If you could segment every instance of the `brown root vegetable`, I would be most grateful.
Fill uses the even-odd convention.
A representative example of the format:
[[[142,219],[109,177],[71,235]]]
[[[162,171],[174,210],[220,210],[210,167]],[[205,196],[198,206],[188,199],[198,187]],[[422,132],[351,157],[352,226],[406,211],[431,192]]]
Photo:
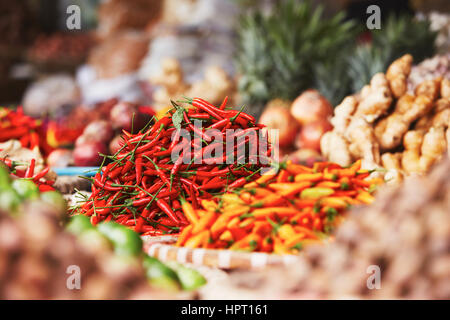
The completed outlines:
[[[330,122],[334,126],[334,130],[343,135],[351,120],[351,118],[357,108],[358,104],[357,99],[353,96],[347,96],[334,110],[334,115]]]
[[[363,167],[366,169],[373,169],[376,165],[380,163],[380,149],[379,144],[375,138],[374,128],[363,118],[359,117],[355,117],[351,122],[347,130],[346,135],[352,142],[351,144],[357,152],[356,152],[363,161]]]
[[[74,163],[73,162],[73,152],[72,150],[64,149],[56,149],[50,153],[47,159],[47,164],[51,167],[65,167],[69,166]]]
[[[385,175],[385,179],[387,183],[388,182],[396,183],[402,180],[402,175],[401,160],[402,154],[398,152],[393,154],[394,153],[385,152],[381,157],[381,162],[383,167],[388,170]]]
[[[349,166],[352,162],[352,157],[349,151],[349,146],[347,140],[343,136],[338,133],[334,131],[328,131],[322,136],[321,143],[321,149],[322,153],[329,161],[334,162],[342,166]]]
[[[385,114],[391,105],[392,101],[392,97],[389,88],[388,82],[384,74],[380,73],[376,73],[371,80],[370,85],[365,91],[368,91],[361,95],[361,100],[356,111],[355,115],[358,116],[363,117],[368,123],[372,123],[376,120],[381,116]]]
[[[389,82],[389,86],[394,96],[398,98],[405,94],[407,89],[407,79],[411,71],[411,67],[413,59],[411,55],[406,54],[392,63],[387,70],[386,77]]]
[[[74,162],[76,166],[96,166],[101,164],[103,157],[99,153],[106,154],[107,150],[105,144],[97,141],[92,142],[80,145],[75,147],[73,154]]]
[[[403,140],[403,144],[406,150],[402,154],[402,160],[401,158],[402,168],[408,173],[420,172],[419,160],[420,162],[420,150],[423,140],[423,132],[416,130],[411,130],[406,133]]]
[[[447,148],[447,144],[445,135],[445,131],[443,127],[431,127],[428,132],[424,135],[423,142],[421,148],[420,167],[420,171],[425,173],[429,170],[434,162],[439,160],[443,155]]]
[[[443,98],[450,99],[450,79],[445,78],[445,79],[442,80],[441,85],[441,97]]]
[[[289,109],[289,102],[278,99],[275,99],[268,103],[259,120],[259,123],[266,125],[268,130],[273,129],[278,130],[279,146],[282,148],[291,146],[293,143],[299,127],[297,122],[291,115]]]
[[[438,78],[436,79],[430,80],[426,80],[424,81],[416,87],[415,91],[415,95],[417,96],[424,95],[428,97],[432,100],[434,100],[438,98],[440,94],[440,86],[442,79]]]
[[[333,113],[333,108],[326,98],[321,95],[317,90],[311,90],[311,89],[304,92],[298,97],[293,101],[291,108],[291,114],[301,125],[305,125],[309,123],[316,122],[321,120],[328,119]]]
[[[334,127],[332,132],[324,135],[321,142],[322,153],[330,160],[345,166],[361,158],[364,169],[371,169],[382,163],[394,180],[401,180],[401,175],[418,174],[424,174],[441,158],[443,153],[448,149],[448,140],[446,136],[450,122],[450,99],[446,96],[450,95],[450,81],[441,77],[424,81],[415,87],[414,92],[406,90],[412,61],[410,55],[405,55],[391,64],[385,75],[381,73],[374,75],[369,84],[363,87],[360,92],[346,98],[336,108],[331,122]]]

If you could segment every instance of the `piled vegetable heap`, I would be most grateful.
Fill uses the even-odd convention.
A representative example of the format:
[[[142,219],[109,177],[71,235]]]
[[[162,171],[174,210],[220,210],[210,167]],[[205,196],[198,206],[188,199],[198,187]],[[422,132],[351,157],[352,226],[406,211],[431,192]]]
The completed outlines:
[[[124,133],[122,146],[114,156],[109,156],[110,163],[103,165],[92,181],[92,194],[82,205],[74,209],[74,214],[90,215],[92,224],[112,220],[132,228],[136,231],[145,235],[177,234],[181,227],[189,224],[182,212],[180,200],[191,202],[194,208],[198,208],[201,199],[209,199],[214,195],[223,193],[225,189],[245,185],[249,179],[258,178],[262,162],[260,158],[270,156],[271,151],[268,147],[265,155],[259,154],[258,158],[251,163],[240,164],[242,159],[236,159],[238,145],[233,146],[234,164],[222,164],[227,156],[224,151],[223,157],[205,159],[203,155],[209,154],[219,145],[225,149],[226,143],[216,141],[198,126],[194,126],[194,121],[201,121],[202,128],[217,129],[224,136],[227,129],[241,129],[239,135],[251,132],[259,133],[262,126],[256,125],[253,117],[241,111],[225,109],[226,98],[219,109],[199,97],[185,102],[187,109],[173,102],[174,108],[169,111],[169,115],[158,120],[152,127],[143,129],[137,134]],[[259,143],[259,134],[257,144],[248,137],[243,141],[247,150]],[[186,129],[192,140],[181,137],[181,129]],[[171,153],[177,150],[182,152],[176,160],[172,160]],[[189,151],[185,152],[185,145],[189,142]],[[190,163],[183,163],[186,158],[190,159]],[[268,143],[265,136],[261,143]],[[193,161],[201,158],[201,161]]]
[[[420,173],[426,173],[434,162],[440,159],[448,148],[450,135],[450,79],[437,78],[433,80],[425,80],[415,88],[414,93],[407,92],[407,81],[411,70],[412,60],[411,55],[405,55],[392,63],[387,70],[386,74],[380,73],[374,75],[369,85],[365,86],[359,93],[345,98],[335,109],[334,116],[331,121],[334,129],[323,136],[321,142],[322,153],[331,161],[344,165],[348,165],[356,159],[363,159],[363,167],[368,168],[376,167],[381,165],[392,172],[392,178],[401,178],[403,174]]]
[[[183,230],[178,239],[177,245],[193,248],[208,248],[270,252],[281,254],[298,253],[305,244],[319,241],[337,225],[346,209],[352,205],[371,203],[374,197],[368,192],[374,190],[380,179],[364,180],[372,172],[361,169],[361,161],[357,161],[351,167],[343,168],[336,164],[325,162],[316,162],[312,168],[286,162],[278,173],[274,170],[247,184],[241,189],[222,195],[218,201],[202,200],[202,209],[195,209],[188,203],[183,203],[183,210],[191,224]]]
[[[22,146],[29,149],[39,148],[44,154],[48,154],[53,149],[46,143],[45,134],[42,127],[42,122],[24,114],[22,107],[18,107],[16,111],[4,107],[0,107],[0,142],[9,141],[7,140],[15,139],[19,140]]]

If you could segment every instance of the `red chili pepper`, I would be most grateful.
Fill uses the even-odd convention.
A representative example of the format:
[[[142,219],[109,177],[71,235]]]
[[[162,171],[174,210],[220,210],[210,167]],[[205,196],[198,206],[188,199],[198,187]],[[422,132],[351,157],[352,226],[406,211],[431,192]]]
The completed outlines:
[[[32,160],[31,158],[30,164],[25,173],[25,178],[30,178],[34,175],[34,171],[35,165],[36,160],[33,158]]]
[[[192,101],[192,105],[206,112],[215,118],[220,120],[224,118],[216,111],[222,111],[203,99],[198,98],[194,98]]]
[[[142,159],[141,157],[137,157],[135,162],[136,166],[136,184],[139,185],[141,181],[142,177]]]
[[[192,118],[203,120],[208,120],[212,117],[208,114],[204,113],[188,113],[189,117]]]
[[[51,186],[44,184],[42,184],[38,186],[40,192],[55,191],[55,189]]]
[[[220,107],[219,108],[219,109],[224,110],[226,106],[228,100],[228,96],[226,96],[223,101]]]
[[[130,171],[133,166],[134,165],[132,161],[128,160],[127,160],[124,166],[122,167],[121,171],[121,175],[123,175],[128,172]]]
[[[37,174],[32,178],[34,182],[38,181],[46,175],[49,171],[49,167],[46,167],[44,170]]]
[[[163,212],[167,214],[170,219],[177,223],[179,223],[180,222],[178,218],[166,201],[162,199],[158,199],[156,202],[158,206]]]

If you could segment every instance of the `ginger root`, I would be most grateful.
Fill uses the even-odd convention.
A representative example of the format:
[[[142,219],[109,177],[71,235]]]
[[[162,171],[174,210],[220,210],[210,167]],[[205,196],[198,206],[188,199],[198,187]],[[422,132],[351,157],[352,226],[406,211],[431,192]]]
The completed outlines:
[[[450,99],[450,79],[445,78],[445,79],[442,80],[441,85],[441,97],[446,99]]]
[[[402,180],[402,170],[401,163],[402,153],[398,152],[396,153],[392,153],[386,152],[388,153],[384,153],[381,157],[381,161],[382,165],[387,171],[385,175],[386,182],[387,181],[392,183],[396,183]]]
[[[390,91],[388,82],[384,74],[380,73],[376,73],[373,77],[370,84],[370,89],[368,89],[368,92],[363,95],[355,114],[356,116],[363,117],[367,122],[372,123],[387,111],[392,103],[392,99]]]
[[[407,54],[394,61],[388,68],[386,73],[386,77],[389,83],[389,86],[394,97],[398,98],[402,96],[406,93],[407,89],[407,79],[411,71],[411,67],[413,59],[410,54]]]
[[[332,131],[328,131],[322,136],[321,141],[321,148],[323,155],[327,157],[331,161],[336,163],[342,166],[349,166],[352,162],[352,158],[348,150],[348,144],[346,140],[343,136],[336,132]]]
[[[411,130],[406,133],[404,137],[403,142],[405,149],[403,153],[402,152],[402,157],[401,162],[403,170],[408,173],[420,172],[420,167],[419,163],[420,159],[420,150],[423,140],[423,132],[415,130]]]
[[[425,134],[421,148],[421,155],[419,163],[420,172],[425,173],[430,169],[432,165],[442,157],[447,148],[447,145],[445,133],[445,129],[442,127],[431,127],[427,133]]]
[[[449,149],[450,103],[450,80],[439,78],[432,80],[427,80],[417,86],[413,94],[406,93],[406,86],[413,58],[409,55],[405,55],[391,64],[385,75],[381,73],[377,74],[371,79],[370,84],[363,87],[360,92],[346,98],[335,108],[335,112],[331,122],[334,127],[333,131],[326,133],[323,137],[321,143],[322,152],[329,159],[343,165],[347,165],[361,158],[363,166],[368,169],[381,165],[388,169],[384,177],[399,181],[404,174],[424,174]]]
[[[350,122],[351,118],[357,107],[358,103],[357,99],[353,96],[348,96],[335,108],[334,112],[334,116],[330,121],[333,126],[335,131],[341,134],[344,134]]]
[[[375,128],[375,134],[383,150],[388,150],[397,147],[401,143],[403,136],[409,128],[411,123],[427,113],[433,106],[432,100],[428,97],[424,95],[417,96],[413,101],[409,95],[406,95],[398,100],[395,111],[387,117],[379,121]]]
[[[437,79],[430,80],[426,80],[424,81],[416,87],[415,91],[415,95],[417,96],[422,95],[428,96],[431,100],[435,100],[439,97],[440,93],[440,88],[442,79],[441,78],[437,78]]]

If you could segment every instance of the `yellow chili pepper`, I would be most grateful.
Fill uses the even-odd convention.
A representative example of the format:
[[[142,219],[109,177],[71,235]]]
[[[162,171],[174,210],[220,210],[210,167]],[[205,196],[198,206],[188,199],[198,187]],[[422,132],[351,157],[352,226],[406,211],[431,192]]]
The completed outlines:
[[[295,176],[295,182],[305,181],[309,181],[314,182],[321,180],[323,177],[323,173],[303,173]]]

